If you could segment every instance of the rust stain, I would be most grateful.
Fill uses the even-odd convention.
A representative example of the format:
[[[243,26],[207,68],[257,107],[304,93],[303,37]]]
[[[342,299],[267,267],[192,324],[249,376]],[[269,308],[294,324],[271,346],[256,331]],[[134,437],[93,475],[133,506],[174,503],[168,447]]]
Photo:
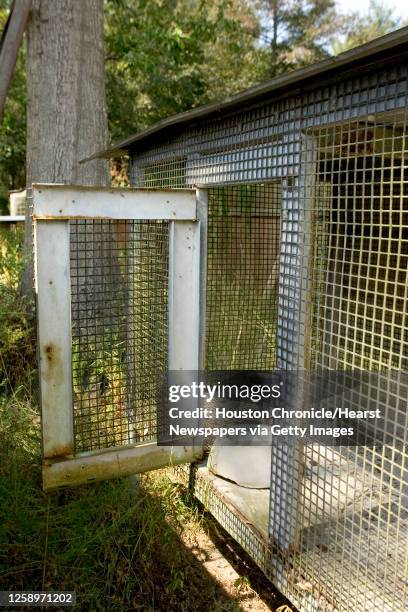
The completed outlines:
[[[42,351],[46,361],[49,366],[48,370],[52,370],[55,371],[56,366],[62,366],[61,360],[60,356],[61,350],[59,346],[53,343],[49,343],[44,346]]]
[[[44,460],[49,459],[57,459],[59,458],[64,459],[70,455],[72,456],[74,452],[74,446],[73,442],[68,444],[63,444],[53,447],[52,450],[47,452],[47,454],[44,454]]]
[[[41,371],[41,379],[48,384],[58,385],[57,386],[63,382],[65,378],[64,367],[63,361],[61,357],[61,348],[56,344],[50,343],[43,346],[41,353],[41,360],[42,364]]]

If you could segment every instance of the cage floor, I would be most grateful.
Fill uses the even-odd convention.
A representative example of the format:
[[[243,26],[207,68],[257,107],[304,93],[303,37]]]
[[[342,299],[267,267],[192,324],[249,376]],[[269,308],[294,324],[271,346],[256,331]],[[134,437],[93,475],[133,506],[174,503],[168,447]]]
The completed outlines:
[[[303,611],[348,611],[353,601],[353,610],[364,612],[405,612],[407,605],[406,557],[408,549],[408,512],[401,503],[401,497],[376,475],[364,473],[356,461],[354,472],[350,474],[350,466],[338,452],[323,449],[320,461],[316,459],[316,447],[305,450],[305,475],[298,520],[300,524],[299,548],[296,552],[282,553],[284,571],[280,577],[276,572],[268,543],[269,501],[269,489],[248,489],[212,474],[204,463],[198,467],[196,478],[196,495],[223,526],[244,548],[290,600]],[[387,519],[395,507],[400,508],[394,520]]]
[[[197,476],[207,483],[220,497],[224,498],[244,517],[248,524],[258,530],[263,537],[268,538],[269,506],[269,489],[256,489],[240,486],[226,479],[216,476],[209,471],[205,463],[198,467]]]

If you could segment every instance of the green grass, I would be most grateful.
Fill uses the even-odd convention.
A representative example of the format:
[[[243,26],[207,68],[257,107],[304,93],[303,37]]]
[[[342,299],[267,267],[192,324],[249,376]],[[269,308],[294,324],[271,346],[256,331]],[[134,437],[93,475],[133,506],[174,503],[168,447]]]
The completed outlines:
[[[29,404],[24,388],[6,400],[2,398],[0,408],[0,587],[4,590],[76,590],[80,610],[216,610],[219,595],[216,587],[200,569],[199,564],[182,542],[181,535],[184,530],[199,528],[199,520],[196,508],[186,503],[184,490],[173,484],[164,472],[142,477],[139,486],[130,478],[47,494],[41,489],[39,418],[37,408]]]
[[[42,490],[41,473],[41,440],[35,352],[35,324],[30,315],[30,305],[20,296],[19,279],[22,267],[22,233],[2,232],[0,236],[0,558],[0,590],[73,590],[77,592],[79,610],[90,612],[94,610],[210,610],[225,609],[219,588],[202,569],[201,565],[183,543],[182,534],[198,528],[199,522],[196,508],[186,503],[185,491],[172,483],[165,472],[143,477],[138,485],[133,479],[125,479],[47,494]],[[100,371],[102,357],[96,353],[89,367],[95,375]]]
[[[165,470],[144,476],[137,482],[131,478],[46,493],[42,490],[41,473],[41,438],[35,352],[35,324],[30,314],[31,306],[19,293],[19,277],[22,267],[22,233],[0,233],[1,260],[0,265],[0,590],[68,590],[77,592],[77,610],[124,612],[130,610],[156,611],[209,612],[240,610],[241,591],[250,588],[246,574],[236,584],[236,597],[225,591],[208,573],[187,544],[207,526],[195,503],[190,499],[185,488],[173,482]],[[84,356],[75,344],[74,377],[75,394],[80,395],[82,382],[86,376],[90,386],[105,372],[106,355],[97,350]],[[112,346],[107,344],[111,378],[109,401],[115,403],[119,385],[123,377],[123,367],[115,340]]]
[[[78,336],[74,336],[72,346],[73,383],[74,399],[75,443],[77,451],[90,450],[90,441],[103,441],[103,445],[108,448],[120,445],[128,439],[129,423],[126,413],[125,396],[127,377],[126,365],[123,356],[123,343],[115,332],[108,329],[104,333],[103,337],[99,336],[99,343],[93,342],[88,338],[85,346],[81,346]]]
[[[210,370],[234,370],[257,369],[261,370],[274,369],[276,362],[276,295],[274,290],[269,292],[262,293],[254,288],[251,282],[244,283],[238,279],[213,279],[207,290],[210,297],[207,304],[207,318],[210,322],[207,327],[207,334],[206,368]]]
[[[33,310],[32,304],[21,295],[19,288],[19,283],[24,264],[22,251],[23,251],[24,232],[20,228],[15,231],[11,230],[0,229],[0,393],[10,393],[23,382],[33,387],[36,355],[36,349],[34,325],[31,314]]]

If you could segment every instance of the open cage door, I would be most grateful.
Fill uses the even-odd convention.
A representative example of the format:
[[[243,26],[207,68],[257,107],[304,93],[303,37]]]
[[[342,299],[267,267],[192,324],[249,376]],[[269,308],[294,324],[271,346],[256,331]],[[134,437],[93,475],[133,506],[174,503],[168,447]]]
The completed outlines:
[[[207,196],[204,190],[105,189],[57,185],[34,185],[32,191],[35,246],[35,264],[43,453],[43,485],[46,490],[138,473],[195,460],[202,454],[202,445],[167,447],[157,445],[156,415],[159,371],[174,370],[198,370],[202,368],[202,346],[205,297]]]

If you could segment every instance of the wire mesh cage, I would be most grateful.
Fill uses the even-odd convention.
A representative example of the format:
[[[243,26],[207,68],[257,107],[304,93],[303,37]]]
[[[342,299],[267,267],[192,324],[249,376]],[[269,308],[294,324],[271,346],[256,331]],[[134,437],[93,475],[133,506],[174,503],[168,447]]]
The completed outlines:
[[[168,368],[178,370],[199,369],[201,362],[200,328],[204,264],[201,258],[205,235],[207,194],[201,190],[100,189],[80,186],[35,184],[32,189],[39,368],[42,425],[43,487],[47,490],[148,471],[193,460],[202,454],[201,445],[160,446],[156,443],[161,430],[157,425],[157,405],[162,376]]]
[[[65,186],[33,186],[39,324],[44,464],[48,488],[127,474],[202,458],[202,446],[165,448],[157,446],[158,371],[206,368],[210,370],[334,370],[373,373],[366,387],[353,391],[353,406],[371,399],[383,409],[374,425],[375,445],[334,446],[298,441],[248,449],[212,447],[208,458],[194,466],[194,490],[196,495],[287,597],[302,611],[404,612],[408,607],[406,570],[408,558],[408,467],[407,462],[408,282],[408,70],[406,41],[390,39],[360,53],[358,64],[350,56],[340,72],[331,63],[324,79],[315,68],[291,88],[281,80],[259,97],[241,97],[241,105],[212,110],[144,134],[130,145],[130,181],[135,190],[98,190]],[[215,462],[223,457],[223,471]]]
[[[167,296],[168,276],[168,221],[141,221],[79,220],[70,223],[71,263],[70,269],[72,293],[71,307],[73,322],[72,347],[74,404],[75,450],[79,452],[126,445],[133,442],[155,440],[156,433],[157,372],[167,368],[167,336],[168,314]]]
[[[400,386],[396,402],[391,388],[381,384],[381,372],[408,370],[407,326],[408,202],[407,156],[408,71],[406,62],[399,58],[322,82],[310,82],[303,92],[285,92],[272,99],[190,124],[131,151],[130,175],[133,186],[170,187],[208,186],[209,193],[206,362],[207,369],[260,369],[287,368],[357,369],[379,372],[375,394],[383,393],[384,419],[377,427],[384,432],[398,422],[406,433],[392,445],[382,444],[374,447],[332,448],[317,445],[273,446],[270,452],[270,486],[241,505],[233,483],[221,482],[203,465],[198,468],[195,493],[253,557],[269,577],[302,610],[404,611],[408,606],[406,577],[408,524],[407,422],[406,401]],[[256,504],[264,509],[261,517],[247,510]]]

